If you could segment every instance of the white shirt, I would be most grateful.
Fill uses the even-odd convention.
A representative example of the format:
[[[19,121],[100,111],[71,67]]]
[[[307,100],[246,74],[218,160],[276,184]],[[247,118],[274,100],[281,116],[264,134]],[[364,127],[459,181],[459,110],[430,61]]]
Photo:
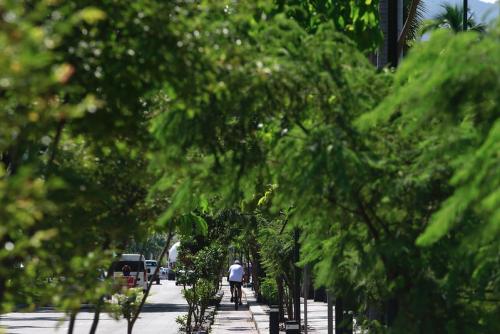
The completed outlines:
[[[230,266],[229,271],[229,281],[240,282],[242,282],[244,271],[242,266],[238,264],[234,264]]]

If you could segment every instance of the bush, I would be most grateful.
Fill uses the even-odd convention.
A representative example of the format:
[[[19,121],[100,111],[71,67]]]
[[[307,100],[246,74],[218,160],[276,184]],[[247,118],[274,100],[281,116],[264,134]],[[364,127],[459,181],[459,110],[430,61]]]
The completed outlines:
[[[182,332],[186,332],[187,328],[187,325],[188,315],[186,314],[182,315],[180,315],[176,317],[176,322],[179,326],[179,331]]]
[[[198,329],[202,328],[205,320],[205,313],[208,306],[212,300],[214,295],[214,286],[208,279],[198,279],[192,286],[192,288],[183,289],[183,294],[188,304],[189,309],[185,321],[185,327],[187,332],[194,329]],[[180,318],[177,322],[182,325],[180,321],[184,321]]]
[[[278,292],[277,285],[275,279],[267,278],[265,278],[261,283],[261,287],[260,287],[263,298],[270,304],[278,304]]]
[[[135,320],[134,317],[138,310],[144,295],[144,294],[141,288],[132,288],[130,289],[124,290],[124,293],[118,293],[113,296],[112,301],[108,306],[108,310],[110,314],[114,319],[118,320],[122,317],[127,320],[127,333],[131,334]]]

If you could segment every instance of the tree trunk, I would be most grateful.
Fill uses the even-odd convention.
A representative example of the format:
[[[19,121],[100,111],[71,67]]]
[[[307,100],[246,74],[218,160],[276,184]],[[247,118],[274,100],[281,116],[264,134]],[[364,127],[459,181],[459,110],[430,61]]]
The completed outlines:
[[[76,320],[77,311],[72,311],[70,315],[68,331],[67,333],[70,334],[72,334],[74,329],[74,325]]]
[[[6,289],[6,279],[4,277],[0,276],[0,301],[3,301]],[[1,302],[0,305],[0,314],[3,311],[1,307]]]
[[[257,243],[254,245],[250,247],[250,251],[252,258],[252,277],[254,290],[257,298],[258,303],[259,302],[263,299],[262,298],[260,291],[260,277],[262,276],[263,272],[260,262],[260,256]]]
[[[294,263],[293,268],[294,273],[293,274],[293,292],[294,314],[294,319],[299,325],[299,329],[301,326],[301,309],[300,311],[301,303],[300,304],[301,292],[300,283],[301,271],[297,264],[300,259],[300,248],[299,243],[300,233],[298,228],[295,228],[294,233],[294,249],[293,254],[294,252],[293,259]]]
[[[344,314],[343,301],[341,297],[336,296],[335,301],[335,334],[342,334],[344,333],[343,326]]]
[[[193,306],[192,304],[188,303],[188,312],[186,320],[186,333],[190,333],[192,328],[191,324],[192,320],[192,316],[194,311]]]
[[[203,303],[204,304],[200,305],[199,318],[199,328],[200,326],[200,329],[203,324],[205,316],[206,308],[207,306]]]
[[[348,312],[349,303],[345,303],[345,299],[338,297],[335,300],[335,334],[353,334],[353,318],[352,313]]]
[[[48,168],[50,169],[55,159],[58,150],[58,146],[61,138],[62,132],[66,122],[64,118],[61,118],[58,123],[57,125],[56,132],[52,148],[52,152],[51,152],[49,160],[47,164]]]
[[[127,323],[127,334],[132,334],[133,326],[134,325],[131,320],[128,320]]]
[[[390,298],[386,303],[386,314],[385,321],[387,325],[387,326],[391,327],[393,325],[398,313],[398,300],[395,298]]]
[[[193,314],[195,327],[197,326],[199,321],[198,312],[199,311],[198,307],[195,302],[193,304]],[[197,301],[196,290],[196,283],[193,283],[192,287],[193,293],[193,297],[194,301]]]
[[[280,322],[284,322],[284,289],[283,282],[281,278],[277,278],[276,280],[278,293],[278,300],[279,316],[279,320]]]
[[[468,0],[463,0],[463,31],[467,31],[468,27]]]
[[[102,305],[104,301],[102,296],[95,307],[94,316],[90,331],[89,330],[89,334],[95,334],[97,329],[100,318],[100,314]]]
[[[287,289],[286,300],[287,316],[288,320],[290,320],[294,319],[293,308],[293,300],[291,291],[289,287]]]

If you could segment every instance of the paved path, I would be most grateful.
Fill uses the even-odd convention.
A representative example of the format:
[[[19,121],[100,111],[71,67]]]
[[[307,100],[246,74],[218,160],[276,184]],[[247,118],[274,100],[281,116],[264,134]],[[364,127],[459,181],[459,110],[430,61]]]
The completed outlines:
[[[310,299],[307,301],[308,307],[307,316],[308,314],[308,334],[328,334],[327,304],[323,302],[317,302]],[[269,333],[269,308],[267,305],[256,303],[255,292],[248,288],[243,288],[249,308],[259,334],[265,334]],[[304,298],[301,298],[301,313],[302,325],[304,325]],[[363,334],[360,328],[356,327],[356,322],[354,322],[354,334]],[[335,320],[335,308],[333,308],[333,323]],[[279,333],[285,333],[282,329]],[[301,333],[305,333],[304,329]],[[332,327],[335,327],[334,322]]]
[[[327,304],[322,302],[316,302],[308,299],[308,333],[313,334],[327,334]],[[250,311],[258,331],[258,333],[263,334],[269,333],[269,306],[257,303],[255,298],[254,291],[248,288],[244,288],[244,292],[246,296]],[[304,299],[301,297],[301,317],[304,325]],[[280,331],[280,333],[285,333],[284,331]]]
[[[245,294],[244,293],[242,299],[243,305],[239,306],[238,311],[234,310],[234,303],[230,301],[231,294],[228,283],[225,280],[222,288],[224,295],[219,308],[215,317],[215,320],[211,332],[213,334],[234,334],[238,333],[249,334],[258,334],[254,323],[252,319],[252,315],[249,310]]]
[[[181,286],[175,286],[174,281],[161,280],[161,285],[153,285],[152,290],[144,310],[134,326],[134,333],[149,334],[175,334],[178,330],[178,326],[175,320],[177,316],[187,313],[187,305],[181,294]],[[51,334],[55,333],[60,334],[67,332],[68,323],[63,313],[52,311],[39,311],[30,313],[11,313],[0,316],[0,334],[4,330],[6,334]],[[127,325],[125,320],[116,321],[106,314],[102,314],[97,331],[98,334],[126,334]],[[88,334],[93,318],[93,313],[89,311],[78,313],[75,325],[74,334]]]

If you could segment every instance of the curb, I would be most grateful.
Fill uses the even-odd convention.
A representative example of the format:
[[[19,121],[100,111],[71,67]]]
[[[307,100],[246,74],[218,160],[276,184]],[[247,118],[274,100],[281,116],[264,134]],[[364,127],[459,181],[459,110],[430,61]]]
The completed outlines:
[[[257,330],[258,334],[265,334],[269,333],[269,307],[261,304],[257,303],[254,292],[248,288],[242,288],[243,292],[244,291],[251,316]]]

